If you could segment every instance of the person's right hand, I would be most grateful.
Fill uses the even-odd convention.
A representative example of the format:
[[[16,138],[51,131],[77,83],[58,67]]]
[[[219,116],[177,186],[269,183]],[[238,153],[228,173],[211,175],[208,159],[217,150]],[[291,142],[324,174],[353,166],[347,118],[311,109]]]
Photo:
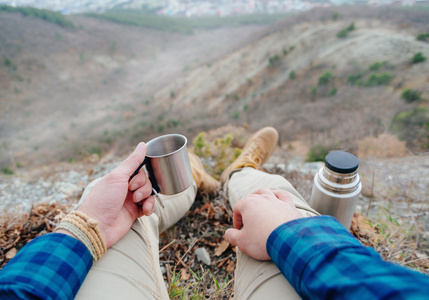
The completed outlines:
[[[278,226],[289,221],[303,217],[294,205],[288,192],[280,190],[271,190],[266,188],[262,188],[250,194],[236,203],[233,209],[233,219],[234,229],[228,229],[225,234],[225,240],[232,244],[237,246],[242,251],[252,257],[259,260],[269,260],[270,258],[266,250],[266,244],[269,236]]]

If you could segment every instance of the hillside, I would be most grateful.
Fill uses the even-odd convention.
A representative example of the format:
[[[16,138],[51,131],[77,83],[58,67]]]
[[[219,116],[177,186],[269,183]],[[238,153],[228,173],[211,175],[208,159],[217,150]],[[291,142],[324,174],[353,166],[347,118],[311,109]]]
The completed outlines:
[[[144,135],[135,132],[134,127],[141,123],[152,124],[157,116],[152,112],[156,105],[152,98],[153,93],[194,68],[212,62],[260,37],[266,25],[253,25],[197,30],[190,34],[153,30],[103,21],[88,17],[76,16],[67,17],[73,22],[75,28],[65,28],[34,17],[26,17],[16,13],[0,12],[0,113],[0,166],[14,169],[15,164],[27,167],[67,160],[78,160],[86,155],[112,149],[115,144],[121,149],[129,147],[137,139],[147,139]],[[152,136],[158,131],[151,130]]]
[[[263,38],[240,49],[211,65],[197,69],[156,93],[154,97],[183,119],[189,118],[188,111],[180,116],[183,107],[193,107],[195,112],[189,127],[208,128],[230,123],[237,125],[245,124],[253,130],[269,123],[280,130],[282,147],[290,150],[295,144],[305,145],[307,149],[319,143],[329,148],[341,148],[357,153],[359,141],[369,136],[376,137],[383,133],[390,133],[406,141],[408,150],[420,152],[427,147],[426,133],[421,133],[424,124],[429,121],[426,102],[407,103],[401,97],[402,91],[408,88],[419,91],[422,99],[429,98],[429,90],[426,83],[429,73],[429,62],[411,64],[412,56],[419,52],[429,55],[429,44],[416,40],[417,33],[426,32],[429,28],[412,28],[407,21],[419,19],[404,13],[401,23],[368,17],[364,11],[355,11],[356,16],[347,15],[350,10],[343,9],[337,22],[330,19],[335,10],[310,12],[292,17]],[[337,33],[353,24],[355,28],[344,38],[338,38]],[[382,12],[388,19],[399,12],[386,10]],[[404,120],[397,117],[400,112],[410,112],[409,118]],[[377,82],[383,76],[387,77],[387,82]],[[420,123],[415,124],[410,120],[418,117]],[[173,90],[175,95],[174,100],[169,96]],[[402,150],[399,155],[406,154]]]
[[[273,25],[252,25],[194,30],[193,34],[153,30],[80,16],[69,16],[75,28],[66,28],[34,18],[6,12],[0,13],[0,55],[2,59],[0,70],[1,147],[0,167],[31,166],[62,161],[74,161],[93,153],[101,154],[111,151],[121,155],[138,141],[169,132],[181,132],[192,138],[201,131],[229,124],[245,127],[254,130],[264,125],[273,125],[280,131],[282,148],[305,157],[312,147],[339,148],[358,153],[358,143],[369,137],[377,138],[381,133],[389,133],[407,142],[407,150],[402,146],[398,154],[424,151],[428,143],[424,126],[428,121],[426,102],[405,103],[400,94],[407,88],[420,92],[420,99],[428,99],[428,60],[412,65],[411,58],[419,52],[429,56],[429,43],[416,40],[417,34],[429,32],[427,11],[380,8],[367,9],[355,7],[314,10],[290,17]],[[353,24],[355,29],[339,39],[336,34]],[[328,76],[325,83],[319,84],[321,75]],[[387,76],[387,82],[379,83],[381,76]]]

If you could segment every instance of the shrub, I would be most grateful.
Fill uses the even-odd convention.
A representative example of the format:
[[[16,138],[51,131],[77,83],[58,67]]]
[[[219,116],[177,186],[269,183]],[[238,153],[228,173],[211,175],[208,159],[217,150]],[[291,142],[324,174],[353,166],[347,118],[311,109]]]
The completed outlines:
[[[1,170],[3,174],[9,175],[13,175],[14,174],[12,170],[7,167],[3,167]]]
[[[306,161],[309,162],[311,162],[324,161],[327,154],[329,154],[329,148],[321,144],[315,144],[310,150],[307,155]]]
[[[88,154],[97,154],[100,158],[102,153],[102,152],[100,147],[98,146],[90,146],[87,150]]]
[[[15,71],[16,69],[17,71],[17,67],[15,63],[9,58],[5,56],[3,61],[5,66],[10,68]]]
[[[331,82],[334,78],[334,76],[330,71],[326,71],[326,72],[322,74],[319,78],[318,83],[319,86],[326,85]]]
[[[421,41],[427,42],[429,39],[429,33],[423,33],[419,34],[416,38],[416,40]]]
[[[280,63],[281,59],[279,55],[277,54],[274,55],[270,57],[269,58],[269,66],[273,66],[272,67],[276,66]]]
[[[207,158],[210,156],[211,152],[210,146],[209,145],[206,139],[206,133],[204,132],[200,132],[193,140],[193,146],[194,144],[193,150],[196,155],[202,157]]]
[[[288,50],[285,48],[282,49],[283,55],[287,55],[288,54]]]
[[[178,120],[173,119],[169,119],[167,122],[167,124],[166,124],[168,128],[177,128],[180,123],[180,121]]]
[[[421,92],[416,90],[409,89],[404,89],[401,95],[401,98],[405,100],[407,103],[411,103],[415,101],[417,101],[421,99]]]
[[[337,37],[339,38],[343,38],[347,37],[349,31],[347,29],[343,29],[341,30],[337,33]]]
[[[358,73],[349,75],[347,79],[347,81],[349,84],[356,85],[361,85],[362,83],[362,79],[365,73],[366,72],[360,72]]]
[[[334,89],[333,87],[329,93],[329,96],[333,96],[337,93],[337,89],[335,86]]]
[[[313,100],[317,97],[318,91],[317,87],[313,86],[311,89],[311,96]]]
[[[296,73],[294,70],[289,73],[289,78],[292,80],[296,78]]]
[[[420,52],[419,52],[415,54],[412,59],[412,63],[414,64],[426,61],[426,57]]]
[[[393,75],[390,73],[382,73],[378,74],[374,73],[371,73],[367,79],[364,84],[364,86],[370,87],[384,85],[388,85],[393,79]]]
[[[347,37],[347,36],[350,31],[354,31],[355,29],[355,25],[354,23],[355,22],[351,23],[348,27],[341,30],[337,33],[337,37],[339,38],[343,38]]]
[[[427,145],[427,130],[426,130],[429,119],[427,115],[427,107],[418,106],[412,109],[400,112],[394,117],[391,125],[390,130],[394,133],[398,134],[399,138],[406,141],[410,145],[414,145],[418,142],[425,146],[425,142]]]
[[[336,12],[332,15],[332,20],[335,21],[337,21],[339,16],[339,14],[340,13]]]
[[[381,67],[382,67],[388,62],[384,61],[382,62],[376,62],[370,65],[369,70],[372,71],[379,71]]]

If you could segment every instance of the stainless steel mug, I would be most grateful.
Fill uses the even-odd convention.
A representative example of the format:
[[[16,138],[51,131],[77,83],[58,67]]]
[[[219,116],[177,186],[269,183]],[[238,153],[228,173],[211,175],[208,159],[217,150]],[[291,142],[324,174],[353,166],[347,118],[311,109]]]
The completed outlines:
[[[325,165],[315,176],[310,202],[311,207],[323,215],[330,215],[334,217],[343,225],[348,229],[350,226],[356,206],[357,200],[362,188],[362,186],[359,175],[357,171],[359,164],[357,157],[349,153],[341,151],[336,151],[328,154],[325,159]]]
[[[143,162],[131,177],[132,179],[139,171],[145,165],[147,171],[155,194],[160,193],[166,195],[171,195],[179,193],[185,190],[193,184],[193,178],[187,151],[187,140],[185,136],[177,134],[168,134],[153,139],[146,143],[147,149],[146,156]]]

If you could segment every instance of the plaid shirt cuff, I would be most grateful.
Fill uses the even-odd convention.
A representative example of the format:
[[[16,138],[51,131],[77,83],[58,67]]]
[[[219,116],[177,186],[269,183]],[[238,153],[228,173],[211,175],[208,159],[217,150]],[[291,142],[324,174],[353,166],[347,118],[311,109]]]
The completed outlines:
[[[274,230],[267,241],[267,251],[274,262],[298,293],[305,299],[421,299],[429,295],[429,277],[401,266],[383,261],[379,255],[374,249],[364,246],[356,239],[335,219],[329,216],[319,216],[299,219],[283,224]]]
[[[339,246],[338,243],[349,245],[361,246],[360,242],[350,235],[346,229],[332,217],[328,216],[313,217],[298,219],[285,223],[274,230],[267,241],[267,251],[273,261],[279,268],[297,292],[300,292],[300,285],[303,273],[308,266],[308,262],[314,258],[325,257],[329,251],[335,249],[332,245]]]
[[[92,265],[92,258],[90,253],[83,243],[72,237],[58,233],[52,233],[38,237],[26,245],[0,272],[0,298],[5,297],[9,299],[73,299],[77,293]]]

